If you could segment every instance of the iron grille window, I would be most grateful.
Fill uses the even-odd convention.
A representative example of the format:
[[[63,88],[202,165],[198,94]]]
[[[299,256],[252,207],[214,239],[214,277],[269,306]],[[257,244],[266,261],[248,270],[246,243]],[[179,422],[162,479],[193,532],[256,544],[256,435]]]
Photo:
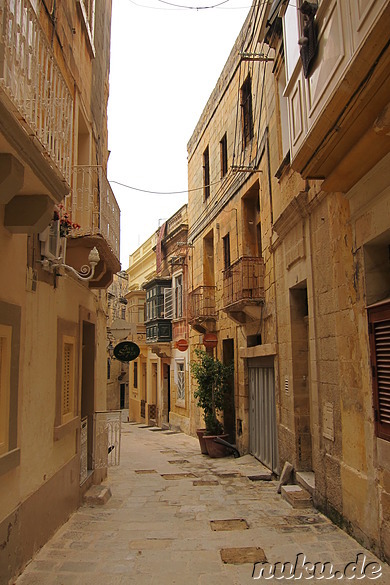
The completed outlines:
[[[368,311],[371,357],[373,392],[373,396],[376,430],[377,437],[390,441],[390,302],[373,308]]]
[[[210,195],[210,167],[209,152],[209,148],[208,145],[203,154],[203,179],[204,197],[206,201]]]
[[[253,122],[252,103],[252,99],[251,78],[249,74],[241,88],[241,102],[242,124],[242,130],[243,142],[245,148],[253,138]]]
[[[231,263],[230,256],[230,234],[227,234],[223,239],[223,243],[224,263],[224,268],[225,270],[229,268]]]
[[[227,173],[228,169],[228,163],[227,142],[227,134],[225,133],[221,141],[220,142],[220,159],[221,171],[221,175],[222,179]]]

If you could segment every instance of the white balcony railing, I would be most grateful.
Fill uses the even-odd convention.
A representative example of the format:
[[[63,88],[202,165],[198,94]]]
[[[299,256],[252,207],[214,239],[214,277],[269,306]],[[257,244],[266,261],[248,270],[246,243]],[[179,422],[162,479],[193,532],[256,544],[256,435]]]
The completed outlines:
[[[0,0],[0,99],[3,92],[7,97],[14,115],[30,135],[38,140],[48,158],[58,169],[68,184],[70,184],[72,123],[73,115],[73,100],[63,77],[58,67],[52,51],[29,0]]]
[[[108,243],[118,260],[120,256],[120,209],[110,185],[108,181],[103,167],[99,166],[76,166],[73,170],[73,186],[70,205],[66,207],[71,210],[71,216],[72,222],[77,223],[81,226],[75,233],[75,235],[92,235],[101,234]]]

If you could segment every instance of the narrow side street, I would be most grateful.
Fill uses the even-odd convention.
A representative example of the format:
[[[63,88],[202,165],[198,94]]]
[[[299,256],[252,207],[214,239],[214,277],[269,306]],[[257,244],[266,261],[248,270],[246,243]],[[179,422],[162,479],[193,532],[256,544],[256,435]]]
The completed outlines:
[[[336,570],[344,571],[346,564],[356,561],[358,553],[366,555],[365,564],[380,561],[314,509],[294,509],[277,494],[277,481],[254,481],[248,478],[261,474],[266,469],[252,457],[213,459],[200,454],[198,440],[184,434],[125,423],[122,431],[121,467],[110,469],[106,485],[110,487],[112,496],[104,506],[83,505],[41,550],[16,581],[16,585],[121,585],[137,583],[143,585],[242,585],[264,582],[264,578],[253,579],[254,560],[260,561],[266,558],[269,563],[295,561],[301,552],[306,556],[306,562],[331,562]],[[382,576],[373,580],[365,576],[359,583],[390,584],[390,568],[381,561]],[[295,573],[295,580],[306,580]],[[362,576],[356,568],[355,577]],[[339,575],[341,581],[350,579]]]

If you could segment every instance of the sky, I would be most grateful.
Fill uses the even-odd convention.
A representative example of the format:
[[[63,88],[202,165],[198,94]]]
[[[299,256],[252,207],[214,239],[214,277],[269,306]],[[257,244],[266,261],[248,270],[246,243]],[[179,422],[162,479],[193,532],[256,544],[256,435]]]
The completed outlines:
[[[110,152],[107,175],[121,210],[121,257],[122,269],[128,268],[128,257],[187,201],[187,145],[250,9],[251,0],[174,0],[170,3],[164,0],[113,0],[111,38],[110,93],[108,105],[108,144]],[[140,190],[158,192],[163,194],[145,193]],[[130,189],[117,183],[140,189]],[[199,8],[218,5],[213,8]]]

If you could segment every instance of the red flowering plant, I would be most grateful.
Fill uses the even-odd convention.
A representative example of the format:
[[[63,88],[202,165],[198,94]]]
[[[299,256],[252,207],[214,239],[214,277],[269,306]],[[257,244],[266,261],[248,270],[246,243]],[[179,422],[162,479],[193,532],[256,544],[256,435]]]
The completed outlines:
[[[59,221],[60,237],[67,237],[72,230],[80,229],[82,227],[78,224],[72,222],[70,215],[65,209],[63,203],[55,207],[53,217],[53,221]]]

